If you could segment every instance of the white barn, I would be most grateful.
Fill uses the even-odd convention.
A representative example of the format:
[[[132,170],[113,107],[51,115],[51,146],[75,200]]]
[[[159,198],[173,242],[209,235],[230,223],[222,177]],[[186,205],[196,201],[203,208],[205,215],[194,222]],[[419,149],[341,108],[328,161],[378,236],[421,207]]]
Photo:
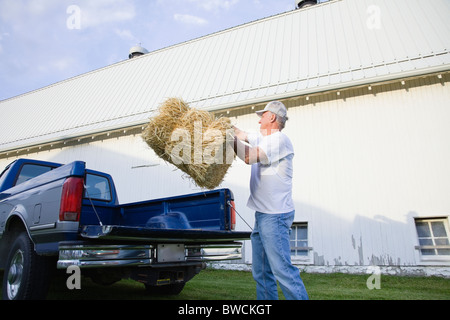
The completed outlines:
[[[113,174],[121,203],[200,191],[181,172],[158,158],[141,139],[140,133],[155,109],[167,97],[181,97],[192,106],[230,117],[233,123],[242,129],[258,130],[258,118],[253,112],[263,108],[266,102],[277,99],[285,102],[290,117],[285,130],[292,140],[296,154],[294,161],[294,198],[296,213],[292,236],[292,259],[303,269],[321,272],[364,272],[369,266],[380,266],[384,272],[415,274],[450,274],[449,214],[450,206],[450,2],[446,0],[421,1],[417,0],[336,0],[270,17],[159,50],[72,78],[1,102],[0,168],[17,158],[26,157],[65,163],[83,159],[90,168]],[[239,161],[235,161],[221,186],[234,191],[238,211],[248,224],[253,225],[253,212],[246,207],[250,168]],[[241,267],[251,265],[251,246],[247,242]],[[238,217],[237,230],[249,230],[247,224]]]

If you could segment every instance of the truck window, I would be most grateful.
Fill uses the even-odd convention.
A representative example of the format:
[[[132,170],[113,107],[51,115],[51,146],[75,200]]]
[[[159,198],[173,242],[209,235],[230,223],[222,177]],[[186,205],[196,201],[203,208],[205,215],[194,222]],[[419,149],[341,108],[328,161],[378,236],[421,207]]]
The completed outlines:
[[[4,181],[7,176],[7,172],[8,172],[11,166],[11,165],[15,162],[11,163],[7,166],[5,168],[0,175],[0,187],[2,186]]]
[[[86,186],[85,193],[84,197],[94,199],[96,200],[111,201],[111,193],[110,188],[109,181],[106,177],[92,174],[86,174]]]
[[[51,167],[39,165],[31,164],[24,164],[22,167],[20,172],[14,185],[16,185],[20,184],[40,175],[52,170],[53,168]]]

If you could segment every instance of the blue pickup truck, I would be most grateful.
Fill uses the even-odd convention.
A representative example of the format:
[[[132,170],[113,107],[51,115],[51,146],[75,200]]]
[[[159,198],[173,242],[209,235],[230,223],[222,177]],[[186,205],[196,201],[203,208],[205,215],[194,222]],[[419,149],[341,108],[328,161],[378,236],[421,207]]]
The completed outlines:
[[[183,289],[184,284],[205,268],[207,261],[241,259],[242,240],[248,239],[250,233],[234,231],[235,219],[233,195],[229,189],[223,189],[127,204],[119,204],[113,180],[109,174],[87,169],[85,162],[77,161],[65,165],[29,159],[18,159],[6,167],[0,176],[0,269],[4,269],[3,275],[2,294],[3,299],[45,299],[53,270],[77,266],[82,274],[97,283],[107,285],[125,278],[133,279],[144,284],[148,292],[166,294],[177,294]]]

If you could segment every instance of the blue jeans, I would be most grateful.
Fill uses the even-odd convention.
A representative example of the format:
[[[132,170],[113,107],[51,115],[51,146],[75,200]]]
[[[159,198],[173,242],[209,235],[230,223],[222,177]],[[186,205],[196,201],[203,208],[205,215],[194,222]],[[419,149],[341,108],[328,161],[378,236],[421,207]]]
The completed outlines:
[[[290,247],[289,238],[290,228],[294,219],[295,211],[281,214],[268,214],[257,212],[255,214],[255,226],[251,236],[252,244],[252,269],[253,277],[257,285],[257,300],[278,300],[277,284],[277,280],[286,299],[291,300],[307,300],[308,296],[298,268],[292,265],[290,255]]]

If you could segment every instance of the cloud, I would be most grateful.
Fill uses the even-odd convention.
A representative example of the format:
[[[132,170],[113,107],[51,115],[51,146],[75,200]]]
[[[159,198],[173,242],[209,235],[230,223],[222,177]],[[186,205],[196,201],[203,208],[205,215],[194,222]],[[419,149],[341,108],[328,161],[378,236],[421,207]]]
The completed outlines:
[[[0,32],[0,55],[3,51],[3,49],[2,40],[10,36],[10,34],[6,32]]]
[[[122,30],[123,29],[117,29],[117,27],[114,31],[116,35],[120,37],[122,39],[130,42],[137,43],[138,41],[138,40],[130,30],[126,29]]]
[[[97,0],[95,1],[83,2],[79,5],[81,18],[81,27],[84,28],[96,27],[101,25],[122,22],[134,19],[136,15],[136,10],[134,5],[131,1],[118,0],[120,1],[102,0]]]
[[[0,40],[4,40],[2,39],[8,37],[11,35],[7,32],[2,32],[4,33],[0,34]]]
[[[59,71],[65,71],[72,67],[75,61],[71,58],[59,58],[51,63],[51,67]]]
[[[174,19],[179,22],[186,24],[194,25],[198,25],[199,26],[208,24],[208,21],[202,18],[196,16],[185,14],[174,14]]]
[[[240,0],[188,0],[189,2],[193,3],[207,11],[216,11],[222,9],[229,9],[233,6],[237,4]]]
[[[42,73],[63,73],[63,74],[72,68],[75,63],[76,65],[77,61],[76,60],[70,57],[59,57],[55,56],[53,60],[49,60],[36,66],[36,70],[37,70]]]

